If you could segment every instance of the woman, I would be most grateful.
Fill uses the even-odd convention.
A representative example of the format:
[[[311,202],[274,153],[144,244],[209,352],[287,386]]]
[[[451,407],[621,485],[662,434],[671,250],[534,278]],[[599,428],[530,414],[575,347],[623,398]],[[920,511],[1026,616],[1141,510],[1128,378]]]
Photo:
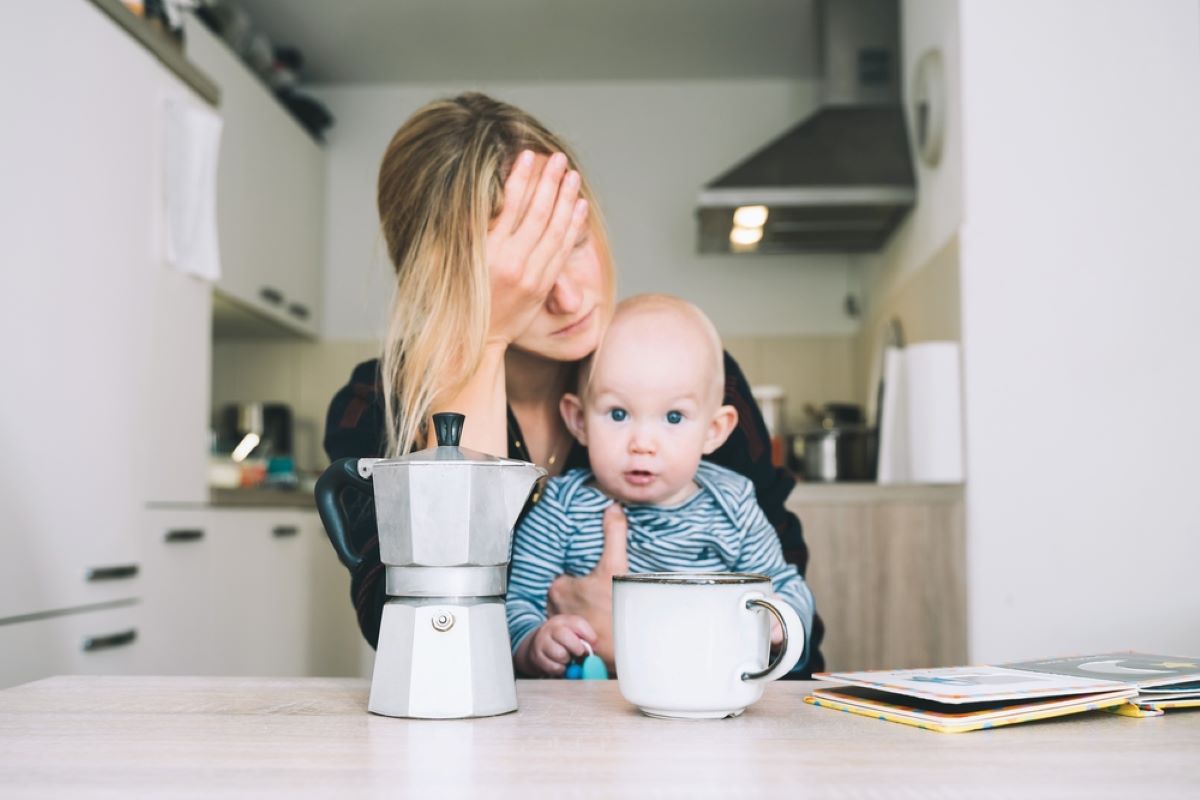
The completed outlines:
[[[383,157],[378,184],[379,218],[398,280],[382,359],[362,363],[330,403],[324,447],[330,458],[391,456],[426,447],[431,414],[452,410],[466,415],[462,446],[538,463],[552,475],[587,464],[586,451],[569,434],[558,412],[559,399],[572,383],[578,361],[596,349],[614,303],[613,269],[605,231],[590,189],[568,147],[527,113],[481,94],[471,93],[425,105],[396,132]],[[798,519],[783,508],[793,479],[771,466],[765,426],[741,370],[726,353],[726,400],[740,412],[739,428],[709,459],[748,476],[755,484],[759,503],[779,534],[786,556],[803,574],[808,558]],[[351,593],[364,637],[375,646],[385,592],[371,503],[346,508],[363,563],[352,575]],[[623,570],[612,558],[602,560],[603,574],[558,579],[549,599],[556,611],[584,615],[601,636],[597,651],[611,663],[611,572]],[[811,636],[811,669],[824,668],[818,649],[823,630],[818,617]]]

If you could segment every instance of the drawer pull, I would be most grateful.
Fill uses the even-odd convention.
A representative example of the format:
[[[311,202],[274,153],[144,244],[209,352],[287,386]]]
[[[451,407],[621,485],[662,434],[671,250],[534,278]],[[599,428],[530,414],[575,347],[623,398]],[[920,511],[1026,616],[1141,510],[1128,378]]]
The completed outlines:
[[[283,303],[284,297],[281,291],[272,287],[266,286],[261,288],[259,294],[260,298],[266,302],[277,306]]]
[[[304,305],[296,303],[288,304],[288,312],[293,316],[301,320],[307,320],[310,314],[309,309]]]
[[[139,574],[139,566],[135,564],[88,568],[86,575],[87,582],[95,582],[133,578]]]
[[[82,644],[82,651],[91,652],[125,646],[133,643],[137,637],[137,630],[132,628],[126,631],[106,635],[85,637]]]
[[[282,538],[294,536],[298,534],[299,530],[297,526],[287,525],[280,525],[282,526],[277,526],[272,529],[272,535],[277,538]]]
[[[171,543],[197,541],[204,538],[205,534],[204,529],[177,529],[167,531],[164,537],[164,542]]]

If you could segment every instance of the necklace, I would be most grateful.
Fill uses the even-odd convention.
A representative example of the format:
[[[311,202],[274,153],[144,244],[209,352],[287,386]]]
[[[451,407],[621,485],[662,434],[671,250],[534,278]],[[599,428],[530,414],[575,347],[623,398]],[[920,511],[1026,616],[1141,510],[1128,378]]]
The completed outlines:
[[[515,454],[521,459],[532,463],[534,460],[531,453],[523,440],[522,432],[514,414],[509,407],[507,418],[507,424],[510,441]],[[564,440],[563,431],[560,429],[554,439],[545,463],[548,468],[555,465]]]

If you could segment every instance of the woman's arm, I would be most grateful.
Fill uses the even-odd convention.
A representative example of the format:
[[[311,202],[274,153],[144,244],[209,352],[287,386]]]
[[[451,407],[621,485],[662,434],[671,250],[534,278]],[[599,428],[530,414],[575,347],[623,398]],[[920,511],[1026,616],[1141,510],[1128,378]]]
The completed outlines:
[[[486,253],[490,282],[489,328],[482,358],[461,386],[435,397],[432,412],[453,411],[466,415],[469,423],[463,427],[462,446],[492,454],[507,454],[507,403],[504,356],[509,345],[528,328],[542,307],[587,220],[587,202],[579,197],[580,177],[576,171],[569,171],[566,156],[557,153],[540,164],[531,151],[521,153],[505,183],[502,209],[487,233]]]

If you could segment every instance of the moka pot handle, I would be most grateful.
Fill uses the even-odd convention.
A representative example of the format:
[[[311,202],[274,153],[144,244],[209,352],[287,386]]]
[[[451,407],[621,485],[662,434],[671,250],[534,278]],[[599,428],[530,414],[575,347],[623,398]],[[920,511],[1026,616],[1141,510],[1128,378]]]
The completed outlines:
[[[348,523],[341,501],[343,489],[351,488],[360,492],[373,502],[373,484],[370,478],[364,477],[359,473],[359,458],[343,458],[336,461],[324,471],[315,486],[314,492],[317,509],[326,532],[341,562],[352,571],[360,566],[363,559],[352,547],[349,536]]]

